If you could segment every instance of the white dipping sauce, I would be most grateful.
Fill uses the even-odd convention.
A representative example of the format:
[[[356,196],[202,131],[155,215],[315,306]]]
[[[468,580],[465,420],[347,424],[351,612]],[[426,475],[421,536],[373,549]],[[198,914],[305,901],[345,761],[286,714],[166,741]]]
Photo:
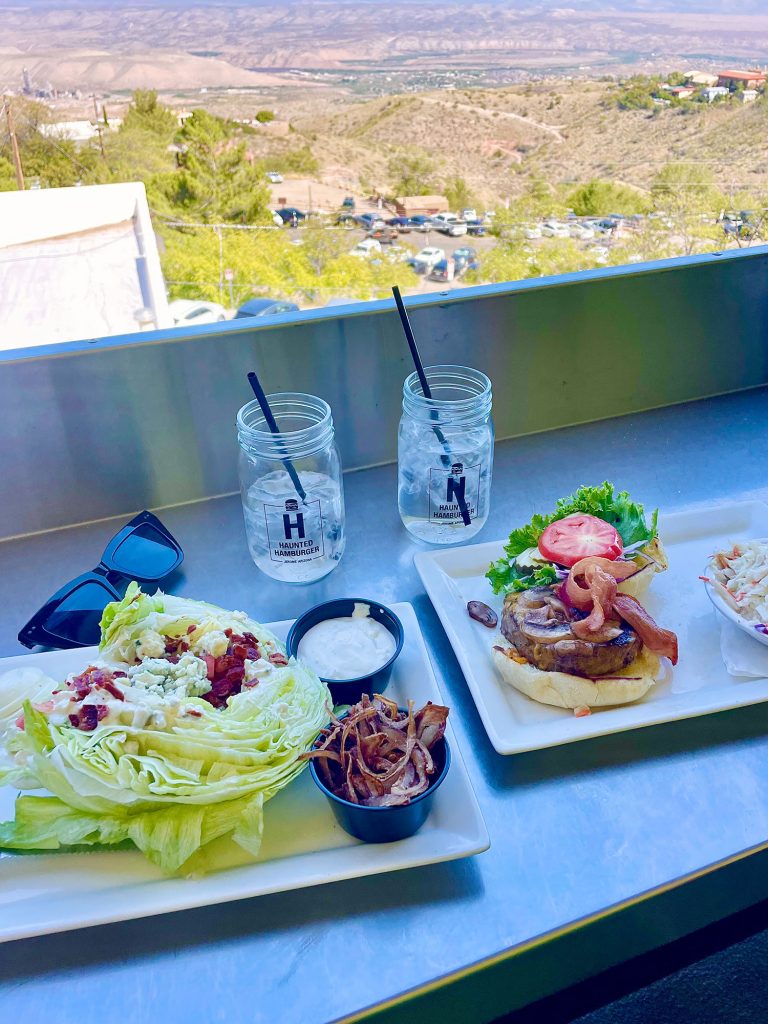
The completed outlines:
[[[393,656],[397,645],[394,637],[385,626],[370,617],[369,605],[356,602],[352,616],[323,620],[308,630],[298,644],[297,657],[315,670],[320,677],[332,680],[344,680],[369,675],[383,666]]]

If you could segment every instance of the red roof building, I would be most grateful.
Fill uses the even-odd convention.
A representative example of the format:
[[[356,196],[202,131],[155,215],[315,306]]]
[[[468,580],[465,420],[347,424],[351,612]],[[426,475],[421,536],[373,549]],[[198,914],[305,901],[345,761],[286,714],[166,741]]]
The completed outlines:
[[[766,81],[766,73],[758,70],[747,71],[733,70],[726,70],[718,74],[718,85],[732,89],[741,84],[748,86],[754,87]]]

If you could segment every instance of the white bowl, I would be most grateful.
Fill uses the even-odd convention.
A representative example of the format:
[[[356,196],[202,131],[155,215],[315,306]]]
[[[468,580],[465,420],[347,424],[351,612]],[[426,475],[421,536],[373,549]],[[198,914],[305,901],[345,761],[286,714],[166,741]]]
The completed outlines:
[[[743,632],[764,646],[768,646],[768,635],[756,629],[756,621],[750,621],[733,609],[721,595],[713,584],[705,582],[706,591],[716,611],[726,619],[733,623]],[[710,561],[702,575],[714,576],[714,567]]]

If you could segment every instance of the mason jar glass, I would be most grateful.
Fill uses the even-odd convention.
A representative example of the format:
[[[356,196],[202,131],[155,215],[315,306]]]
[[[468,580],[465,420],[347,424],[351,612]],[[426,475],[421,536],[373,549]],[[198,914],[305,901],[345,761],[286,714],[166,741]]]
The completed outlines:
[[[403,389],[403,407],[398,440],[398,502],[401,519],[407,530],[418,539],[436,544],[461,543],[475,536],[485,524],[488,515],[493,456],[494,432],[492,417],[492,389],[490,380],[481,371],[451,364],[424,368],[432,398],[425,398],[416,371],[406,378]]]
[[[284,582],[298,584],[309,583],[324,577],[336,567],[344,551],[344,504],[341,466],[330,407],[320,398],[300,393],[285,393],[267,396],[280,433],[270,433],[258,402],[254,399],[238,411],[239,474],[248,547],[255,564],[268,576]]]

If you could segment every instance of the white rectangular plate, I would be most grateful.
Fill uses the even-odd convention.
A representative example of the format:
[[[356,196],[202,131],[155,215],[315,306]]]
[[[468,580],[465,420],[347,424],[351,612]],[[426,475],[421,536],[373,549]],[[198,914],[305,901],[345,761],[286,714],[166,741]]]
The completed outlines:
[[[0,941],[168,912],[470,856],[488,849],[490,840],[449,720],[447,734],[453,755],[451,769],[434,798],[433,809],[421,830],[413,837],[392,844],[370,845],[353,839],[337,825],[326,801],[306,771],[265,806],[264,843],[256,861],[232,844],[221,844],[223,870],[194,879],[166,878],[137,851],[108,851],[26,855],[0,854]],[[402,703],[412,697],[418,707],[428,700],[443,704],[415,613],[409,603],[391,606],[404,624],[405,642],[386,694]],[[80,649],[0,659],[0,673],[21,666],[38,666],[56,679],[86,665],[94,649]],[[0,821],[12,818],[15,791],[0,787]],[[281,638],[286,637],[290,621],[268,625]]]
[[[768,505],[758,502],[746,502],[659,516],[659,531],[669,558],[669,571],[656,576],[644,605],[659,624],[678,633],[680,651],[676,668],[667,667],[666,674],[639,703],[594,710],[590,716],[576,718],[571,711],[537,703],[505,683],[496,673],[489,653],[493,644],[499,642],[500,635],[470,619],[466,607],[468,600],[481,600],[500,612],[502,599],[494,596],[484,575],[491,561],[502,556],[504,541],[416,554],[415,564],[450,641],[493,746],[500,754],[511,754],[748,705],[768,700],[768,680],[738,680],[729,675],[720,656],[718,618],[698,577],[704,570],[709,556],[721,546],[746,537],[768,537]]]

